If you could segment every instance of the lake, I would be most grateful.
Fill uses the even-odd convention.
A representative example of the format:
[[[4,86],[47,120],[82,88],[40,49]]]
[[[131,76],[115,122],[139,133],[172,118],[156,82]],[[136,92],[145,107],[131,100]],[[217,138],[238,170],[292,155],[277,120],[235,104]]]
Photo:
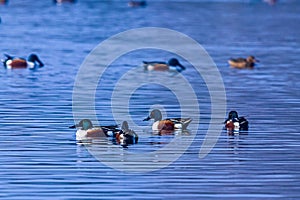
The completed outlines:
[[[300,5],[298,1],[279,1],[273,6],[261,1],[148,1],[147,7],[129,8],[126,1],[115,1],[79,0],[74,4],[55,5],[50,1],[36,1],[32,0],[16,1],[11,0],[7,5],[0,5],[1,52],[17,56],[26,57],[33,52],[39,55],[45,66],[35,70],[0,70],[1,83],[0,100],[1,149],[0,154],[0,199],[16,199],[300,199],[300,193],[300,129],[298,124],[300,120],[300,71],[299,65],[300,41]],[[200,56],[199,61],[210,56],[214,62],[209,65],[193,66],[188,58],[162,49],[135,49],[112,60],[108,66],[102,65],[110,55],[125,47],[135,38],[122,38],[108,50],[95,48],[111,37],[129,30],[143,27],[157,27],[183,34],[201,45],[209,55]],[[75,139],[76,130],[67,128],[78,121],[77,117],[94,113],[101,125],[119,124],[123,120],[129,120],[139,136],[139,142],[125,148],[105,138],[91,144],[78,144]],[[171,135],[156,135],[151,132],[151,122],[142,122],[152,108],[160,108],[164,117],[193,117],[188,133],[178,132]],[[166,61],[171,57],[177,57],[186,68],[182,73],[156,72],[144,72],[142,65],[142,60],[159,60]],[[221,128],[229,110],[236,110],[249,121],[249,131],[230,135]],[[239,70],[230,68],[226,61],[232,57],[245,57],[252,54],[260,61],[253,70]],[[211,150],[203,157],[198,156],[211,124],[217,134],[210,145]],[[212,94],[225,104],[225,114],[212,117]],[[183,54],[197,55],[193,45],[176,45]],[[143,32],[142,37],[149,38],[152,32]],[[76,109],[77,101],[86,113]],[[82,67],[93,65],[78,75]],[[158,31],[155,39],[165,38]],[[178,42],[170,37],[170,46]],[[99,56],[92,59],[95,63],[87,62],[91,56]],[[199,74],[196,67],[207,70]],[[73,99],[77,91],[81,99]],[[217,69],[218,75],[213,74],[213,69]],[[225,102],[222,96],[224,91],[226,95]],[[147,41],[137,40],[142,44]],[[223,82],[220,86],[218,77]],[[76,82],[81,84],[77,89]],[[206,80],[207,75],[210,86]]]

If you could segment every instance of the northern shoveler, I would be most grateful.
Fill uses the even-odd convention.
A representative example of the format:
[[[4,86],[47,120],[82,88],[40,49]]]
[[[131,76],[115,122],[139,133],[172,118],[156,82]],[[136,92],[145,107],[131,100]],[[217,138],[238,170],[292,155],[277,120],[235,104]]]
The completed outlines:
[[[7,59],[3,60],[4,67],[8,69],[15,69],[26,68],[33,69],[37,67],[43,67],[44,65],[43,63],[36,54],[30,54],[27,59],[27,60],[23,58],[13,57],[7,54],[4,54],[6,58]]]
[[[177,129],[185,130],[189,124],[192,120],[191,118],[176,118],[162,119],[162,115],[160,111],[161,110],[155,109],[151,111],[149,116],[142,121],[149,121],[150,119],[154,119],[154,122],[152,126],[152,130],[154,131],[165,132],[163,133],[171,132]]]
[[[134,1],[132,0],[128,2],[128,6],[131,7],[143,7],[147,5],[146,1]]]
[[[129,129],[128,122],[126,121],[125,120],[122,124],[121,131],[117,132],[115,135],[116,140],[118,144],[124,145],[135,144],[138,142],[138,136],[133,130]]]
[[[147,62],[149,61],[143,61],[143,65],[145,70],[152,71],[175,71],[180,72],[186,69],[176,58],[172,58],[166,63],[167,62],[153,61]]]
[[[228,60],[229,65],[234,68],[245,69],[243,68],[253,69],[255,65],[256,62],[258,62],[260,61],[254,58],[256,57],[252,56],[250,56],[246,58],[238,58],[234,59],[232,58]]]
[[[76,133],[76,140],[80,141],[89,139],[103,137],[107,137],[109,136],[108,132],[110,131],[114,132],[119,130],[117,125],[108,126],[94,127],[90,119],[84,119],[80,121],[79,124],[74,125],[69,127],[70,128],[79,128]]]
[[[246,118],[244,117],[239,117],[237,112],[235,111],[230,111],[227,118],[224,123],[225,124],[225,128],[229,131],[239,131],[237,130],[247,131],[248,129],[248,122]]]

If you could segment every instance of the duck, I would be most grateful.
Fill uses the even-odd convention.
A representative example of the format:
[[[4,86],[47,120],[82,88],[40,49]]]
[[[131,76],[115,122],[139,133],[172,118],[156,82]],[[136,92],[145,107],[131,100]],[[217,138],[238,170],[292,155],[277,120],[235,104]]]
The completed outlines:
[[[258,60],[253,56],[249,56],[246,58],[235,58],[237,59],[232,58],[228,60],[229,65],[234,68],[243,69],[253,69],[255,65],[255,63],[259,62],[259,60]]]
[[[249,126],[249,124],[246,118],[244,117],[239,117],[237,111],[232,110],[232,111],[229,112],[228,117],[225,121],[224,124],[225,124],[225,128],[229,131],[239,131],[239,130],[243,131],[247,131]]]
[[[4,54],[4,55],[6,58],[2,61],[6,69],[18,69],[25,68],[34,69],[38,67],[43,67],[44,65],[43,63],[36,54],[30,54],[27,59],[27,60],[23,58],[15,57],[11,56],[7,54]]]
[[[176,58],[170,58],[168,62],[154,61],[143,61],[144,70],[147,71],[175,71],[180,72],[186,69]]]
[[[131,144],[136,144],[138,141],[138,136],[133,130],[129,129],[129,126],[127,121],[123,121],[121,128],[121,131],[120,131],[115,134],[115,138],[118,144],[125,145],[125,146]]]
[[[119,131],[118,126],[119,125],[104,126],[94,127],[90,119],[82,119],[78,124],[68,127],[71,128],[76,128],[78,129],[76,133],[76,140],[79,141],[86,140],[94,138],[108,137],[109,135],[109,131],[113,132],[118,131]]]
[[[172,133],[174,130],[178,129],[182,130],[186,130],[188,126],[192,120],[191,118],[176,118],[162,119],[162,115],[160,110],[158,109],[153,109],[150,113],[148,117],[143,120],[144,121],[149,121],[150,119],[154,119],[154,123],[152,125],[152,129],[153,131],[157,131],[161,134],[165,134]]]
[[[132,0],[128,2],[128,6],[131,7],[143,7],[147,5],[146,1],[134,1]]]

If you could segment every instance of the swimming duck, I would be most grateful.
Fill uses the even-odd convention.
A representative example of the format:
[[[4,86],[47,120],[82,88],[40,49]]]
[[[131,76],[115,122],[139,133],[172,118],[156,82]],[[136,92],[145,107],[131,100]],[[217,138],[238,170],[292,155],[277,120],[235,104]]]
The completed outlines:
[[[146,4],[146,1],[134,1],[132,0],[128,2],[128,6],[131,7],[142,7],[146,6],[147,2]]]
[[[162,115],[160,111],[161,110],[155,109],[151,111],[149,116],[142,121],[149,121],[150,119],[154,119],[154,122],[152,126],[152,130],[154,131],[158,131],[161,133],[166,133],[171,132],[177,129],[185,130],[189,124],[192,120],[191,118],[176,118],[162,119]]]
[[[35,54],[30,54],[27,59],[27,60],[23,58],[13,57],[7,54],[3,54],[7,57],[6,58],[3,62],[5,68],[10,69],[15,69],[26,68],[33,69],[37,67],[43,67],[44,65],[37,55]]]
[[[152,71],[175,71],[180,72],[186,69],[176,58],[172,58],[166,63],[167,62],[153,61],[147,62],[149,61],[143,61],[143,65],[145,70]]]
[[[238,117],[238,113],[235,111],[230,111],[227,118],[224,123],[225,124],[225,128],[230,131],[237,130],[247,131],[248,129],[248,122],[246,118],[244,117]]]
[[[229,65],[234,68],[245,69],[243,68],[253,69],[255,65],[256,62],[258,62],[260,61],[254,58],[256,57],[252,56],[250,56],[246,58],[238,58],[234,59],[232,58],[228,60]]]
[[[115,134],[115,136],[117,143],[122,145],[135,144],[138,142],[138,136],[133,130],[129,129],[128,123],[129,122],[125,121],[122,123],[121,130]]]
[[[76,140],[80,141],[89,139],[94,138],[103,137],[107,137],[109,136],[108,132],[111,131],[113,132],[118,130],[118,126],[116,125],[108,126],[94,127],[90,119],[84,119],[80,121],[79,124],[74,125],[69,127],[70,128],[79,128],[76,133]]]

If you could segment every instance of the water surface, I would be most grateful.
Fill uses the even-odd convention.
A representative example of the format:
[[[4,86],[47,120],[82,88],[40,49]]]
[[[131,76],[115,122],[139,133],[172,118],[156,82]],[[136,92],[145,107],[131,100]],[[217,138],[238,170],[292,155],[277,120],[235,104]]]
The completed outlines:
[[[32,71],[28,70],[0,70],[1,85],[0,98],[1,125],[0,178],[0,199],[121,199],[298,199],[300,195],[299,150],[299,74],[300,31],[297,27],[300,21],[300,7],[297,1],[280,1],[274,6],[256,1],[202,2],[167,2],[161,1],[149,2],[147,8],[129,9],[124,1],[79,1],[75,4],[57,6],[48,1],[27,1],[10,1],[8,5],[0,7],[2,20],[0,36],[1,52],[25,57],[32,52],[37,52],[45,64],[44,68]],[[235,109],[249,120],[250,128],[247,134],[229,136],[224,130],[211,153],[201,160],[198,156],[199,149],[204,139],[210,118],[210,102],[209,93],[204,82],[195,75],[195,71],[187,61],[181,61],[189,68],[182,73],[196,88],[201,114],[199,130],[190,130],[196,136],[192,144],[180,158],[163,169],[149,173],[135,174],[117,171],[100,162],[88,152],[85,146],[76,143],[74,130],[67,128],[73,124],[72,103],[72,90],[77,71],[84,59],[95,46],[112,35],[129,29],[149,26],[169,28],[184,33],[199,42],[208,52],[216,63],[224,81],[227,97],[227,110]],[[171,55],[167,52],[144,50],[125,55],[112,63],[103,82],[103,86],[97,88],[96,97],[96,110],[98,118],[106,125],[113,123],[110,107],[111,92],[116,81],[127,71],[140,65],[143,59],[154,60],[167,60]],[[177,98],[164,88],[153,85],[139,88],[131,98],[130,113],[135,122],[146,129],[150,125],[142,121],[148,114],[150,105],[161,104],[168,116],[180,116]],[[112,148],[116,148],[124,154],[150,152],[164,147],[174,136],[159,136],[142,134],[139,143],[126,149],[106,141]],[[254,70],[235,70],[228,67],[226,62],[229,57],[247,56],[253,54],[261,61]]]

